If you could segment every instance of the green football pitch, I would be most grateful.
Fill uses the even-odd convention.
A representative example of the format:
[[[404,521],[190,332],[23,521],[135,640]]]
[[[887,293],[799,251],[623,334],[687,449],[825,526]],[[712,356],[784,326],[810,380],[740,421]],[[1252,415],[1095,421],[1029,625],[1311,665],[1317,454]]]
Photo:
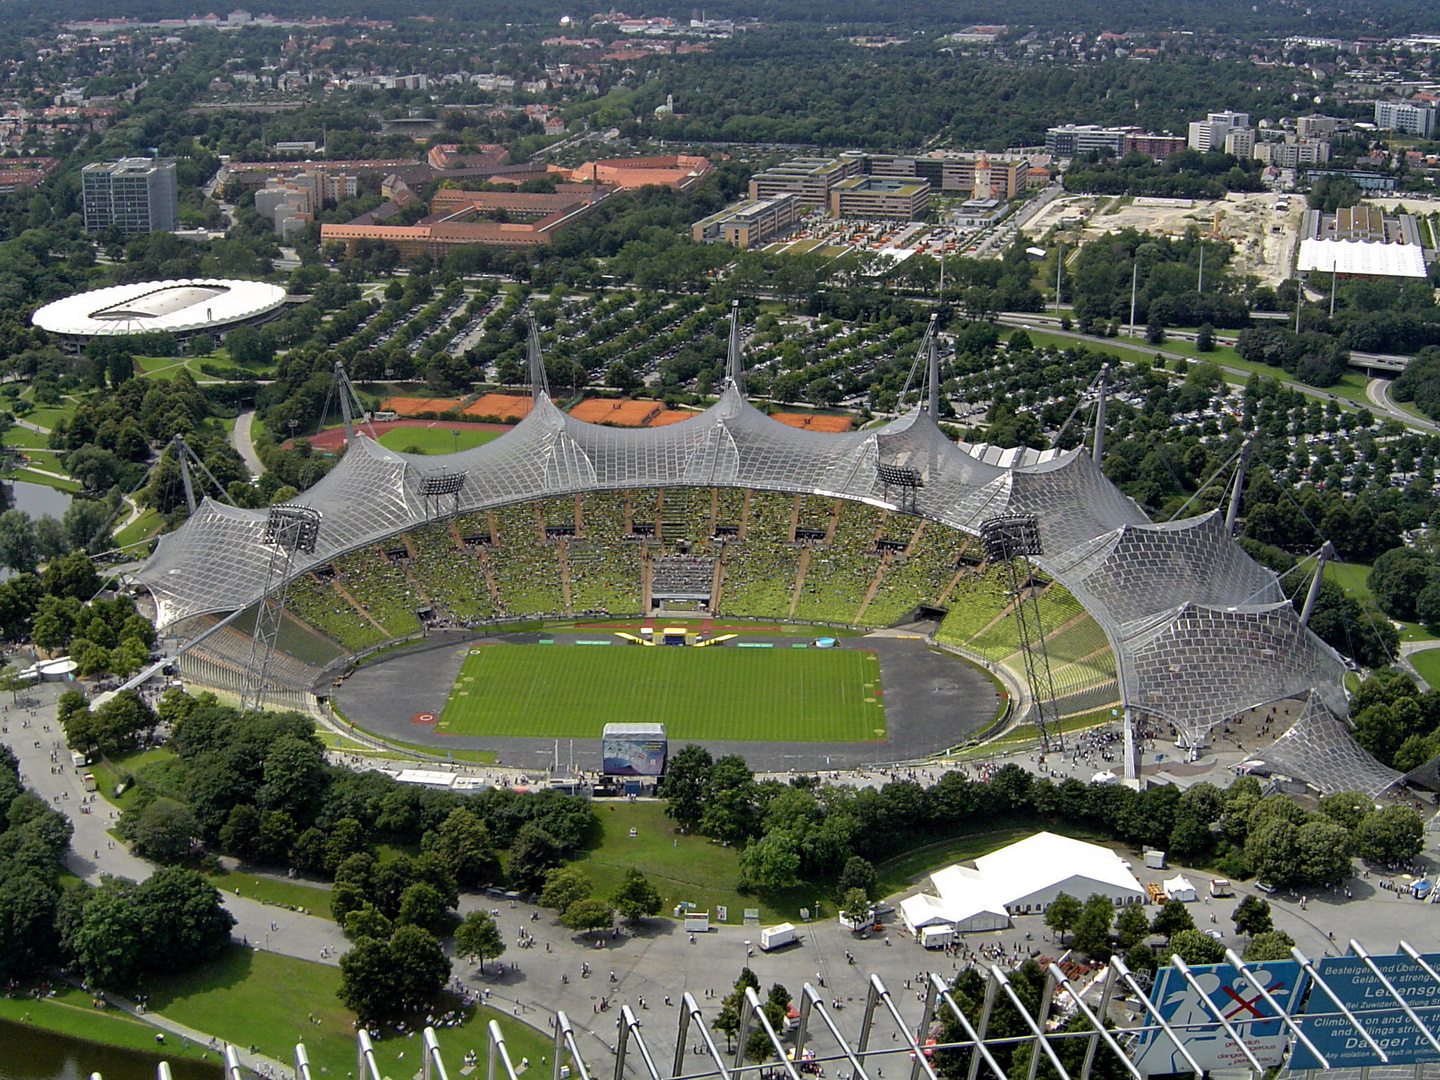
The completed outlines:
[[[671,739],[833,742],[872,740],[885,737],[878,657],[872,652],[852,649],[697,647],[647,647],[615,643],[606,647],[562,644],[490,644],[473,648],[465,659],[434,730],[457,735],[564,737],[595,738],[607,722],[663,722]]]
[[[442,424],[436,427],[406,426],[393,428],[380,435],[377,441],[388,448],[403,452],[414,448],[428,454],[444,454],[467,449],[490,441],[504,432],[477,428],[456,428]],[[453,434],[454,430],[459,432],[458,438]]]

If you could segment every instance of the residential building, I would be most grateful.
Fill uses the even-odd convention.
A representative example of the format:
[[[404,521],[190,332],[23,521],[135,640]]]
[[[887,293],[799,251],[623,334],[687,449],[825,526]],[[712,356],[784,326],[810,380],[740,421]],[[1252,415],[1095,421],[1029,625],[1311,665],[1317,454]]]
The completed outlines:
[[[816,207],[828,207],[831,203],[831,189],[841,181],[859,175],[863,170],[863,158],[857,155],[846,155],[836,159],[814,158],[800,158],[783,163],[752,177],[749,183],[749,197],[753,200],[770,198],[787,192],[795,195],[800,204]]]
[[[1301,139],[1258,143],[1253,147],[1252,156],[1267,165],[1283,169],[1297,169],[1302,166],[1328,162],[1330,154],[1330,145],[1329,141]]]
[[[1122,154],[1143,153],[1159,161],[1178,151],[1186,149],[1187,139],[1183,136],[1143,133],[1125,135],[1122,140]]]
[[[608,184],[623,188],[637,188],[650,185],[664,185],[680,190],[689,190],[701,182],[713,168],[711,162],[703,156],[681,154],[589,161],[571,170],[557,165],[549,165],[549,171],[560,173],[571,182]]]
[[[867,176],[853,176],[837,183],[832,187],[830,197],[830,210],[836,217],[869,218],[906,221],[923,219],[929,210],[931,187],[929,181]]]
[[[178,226],[178,191],[176,167],[172,160],[134,157],[111,163],[92,163],[81,169],[83,218],[86,231],[91,233],[114,227],[127,234],[175,230]]]
[[[1428,139],[1435,133],[1436,107],[1432,103],[1416,104],[1408,102],[1391,102],[1377,101],[1375,105],[1374,122],[1378,128],[1416,135]]]
[[[1205,121],[1190,122],[1187,143],[1189,148],[1200,152],[1223,151],[1248,158],[1254,146],[1254,137],[1248,113],[1226,110],[1209,113]],[[1248,136],[1238,133],[1249,132]]]
[[[784,193],[767,199],[742,201],[697,222],[692,227],[692,238],[698,242],[722,242],[738,248],[749,248],[766,242],[777,235],[782,235],[792,228],[800,215],[800,202],[793,193]]]
[[[1316,114],[1300,117],[1296,120],[1296,133],[1299,139],[1306,140],[1324,140],[1333,138],[1339,132],[1340,122],[1339,118]]]

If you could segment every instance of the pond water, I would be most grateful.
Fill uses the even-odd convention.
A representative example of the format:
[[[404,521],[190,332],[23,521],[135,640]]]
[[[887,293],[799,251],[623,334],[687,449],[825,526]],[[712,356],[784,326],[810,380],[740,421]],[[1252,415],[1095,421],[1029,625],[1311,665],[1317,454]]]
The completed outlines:
[[[163,1059],[154,1054],[100,1045],[6,1021],[0,1019],[0,1080],[86,1080],[93,1072],[99,1072],[105,1080],[155,1080],[157,1064]],[[219,1064],[183,1059],[170,1062],[175,1080],[219,1080],[222,1071]]]
[[[72,495],[45,485],[22,481],[16,481],[9,484],[12,504],[14,508],[22,510],[29,514],[32,519],[42,516],[61,518],[72,501]]]

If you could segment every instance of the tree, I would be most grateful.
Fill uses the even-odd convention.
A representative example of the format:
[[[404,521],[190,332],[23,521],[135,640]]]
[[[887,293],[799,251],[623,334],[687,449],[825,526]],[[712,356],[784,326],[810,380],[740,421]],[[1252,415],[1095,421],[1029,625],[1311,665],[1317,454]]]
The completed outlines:
[[[1289,820],[1276,819],[1251,832],[1245,842],[1245,858],[1260,880],[1278,886],[1285,885],[1296,879],[1299,856],[1297,826]]]
[[[1117,943],[1120,950],[1127,951],[1144,941],[1150,935],[1150,923],[1141,906],[1137,904],[1126,904],[1120,911],[1116,919],[1116,929]]]
[[[1110,950],[1110,932],[1114,914],[1114,906],[1110,898],[1093,893],[1084,903],[1076,923],[1072,937],[1072,944],[1075,949],[1095,958],[1108,957]]]
[[[443,988],[449,976],[451,965],[434,936],[418,926],[398,926],[386,942],[363,936],[352,949],[341,957],[341,986],[337,996],[364,1021],[420,1011],[425,1008]]]
[[[1287,960],[1291,958],[1290,950],[1296,944],[1286,932],[1271,930],[1254,935],[1241,958],[1247,961],[1261,962]]]
[[[560,863],[563,856],[560,846],[552,835],[532,822],[526,824],[520,828],[511,847],[508,868],[510,878],[521,889],[532,892],[538,891],[543,885],[546,872]]]
[[[1195,928],[1193,920],[1183,901],[1168,899],[1157,913],[1151,924],[1151,929],[1153,933],[1169,939],[1182,930]]]
[[[750,842],[741,853],[739,860],[740,884],[742,888],[758,890],[788,888],[798,884],[801,861],[797,836],[788,830],[778,829]]]
[[[400,896],[399,906],[395,921],[397,926],[411,925],[420,927],[434,934],[442,933],[449,924],[449,914],[444,899],[436,888],[428,882],[416,881],[404,889]]]
[[[596,899],[586,899],[575,902],[565,912],[561,920],[564,925],[576,931],[590,932],[606,928],[612,925],[614,912],[611,906],[607,901]]]
[[[1351,874],[1350,836],[1342,827],[1318,814],[1317,819],[1307,822],[1298,829],[1296,836],[1298,859],[1294,882],[1330,886]]]
[[[1065,892],[1060,892],[1051,902],[1046,909],[1044,916],[1045,925],[1055,932],[1057,943],[1063,943],[1065,934],[1075,927],[1082,912],[1082,904],[1078,899]]]
[[[1167,957],[1172,954],[1177,955],[1188,964],[1217,964],[1223,962],[1225,949],[1222,943],[1193,928],[1178,930],[1169,940],[1166,952]]]
[[[0,565],[20,573],[29,573],[35,570],[38,560],[33,525],[29,516],[24,511],[12,509],[0,513]]]
[[[288,733],[279,736],[270,743],[263,765],[263,782],[257,796],[261,808],[283,810],[299,821],[309,818],[311,809],[321,800],[327,778],[323,758],[323,750],[314,739]]]
[[[1374,801],[1363,792],[1353,790],[1332,792],[1321,797],[1318,804],[1320,811],[1340,825],[1351,830],[1356,829],[1362,820],[1374,807]]]
[[[345,916],[343,923],[345,935],[353,940],[365,937],[383,941],[389,938],[393,930],[393,924],[372,904],[367,902],[358,908],[349,911]]]
[[[610,903],[625,920],[633,922],[659,913],[662,899],[657,889],[639,869],[632,867],[627,870],[625,879],[610,898]]]
[[[1362,819],[1354,832],[1354,845],[1356,853],[1368,862],[1383,866],[1395,866],[1409,863],[1419,854],[1423,846],[1424,824],[1419,814],[1410,806],[1392,805],[1380,810],[1373,810]]]
[[[861,927],[868,922],[871,911],[871,904],[870,899],[865,890],[860,888],[852,888],[846,892],[841,902],[840,915],[847,923],[856,928]]]
[[[837,892],[842,897],[847,896],[853,889],[862,889],[868,898],[873,898],[877,883],[877,874],[871,862],[861,856],[855,855],[847,859],[838,881]]]
[[[1202,352],[1212,351],[1214,347],[1214,327],[1208,323],[1204,323],[1198,328],[1195,341],[1197,351]]]
[[[475,910],[466,915],[455,933],[456,955],[464,959],[477,959],[483,972],[485,960],[496,958],[504,954],[506,947],[498,927],[490,914],[482,910]]]
[[[586,874],[574,867],[557,867],[546,873],[540,897],[540,904],[563,915],[573,903],[590,898],[594,885]]]
[[[666,764],[666,772],[657,794],[666,799],[665,814],[686,828],[693,827],[700,819],[704,810],[705,797],[710,783],[713,760],[708,750],[698,744],[687,744]]]
[[[742,969],[730,992],[723,1001],[714,1023],[716,1028],[726,1033],[728,1039],[733,1039],[740,1025],[740,1012],[745,1002],[744,994],[747,988],[759,990],[760,980],[748,966]]]
[[[128,894],[134,883],[126,882],[104,884],[91,895],[84,906],[79,925],[69,937],[69,946],[88,984],[108,988],[124,988],[130,984],[140,969],[145,946],[145,929],[140,911]]]
[[[229,945],[231,929],[237,921],[222,905],[219,891],[197,871],[178,867],[161,867],[135,889],[134,898],[140,911],[146,944],[146,966],[152,970],[178,971],[215,958]]]
[[[422,839],[422,850],[433,850],[440,856],[460,885],[474,889],[482,888],[498,879],[500,867],[489,832],[482,820],[469,809],[457,806],[437,828],[426,833]]]
[[[174,863],[186,858],[192,850],[200,829],[188,807],[172,799],[161,797],[150,802],[137,812],[126,811],[119,824],[120,833],[133,841],[136,852],[159,863]]]
[[[1244,897],[1234,911],[1231,917],[1237,932],[1252,938],[1269,931],[1274,927],[1269,902],[1253,895]]]

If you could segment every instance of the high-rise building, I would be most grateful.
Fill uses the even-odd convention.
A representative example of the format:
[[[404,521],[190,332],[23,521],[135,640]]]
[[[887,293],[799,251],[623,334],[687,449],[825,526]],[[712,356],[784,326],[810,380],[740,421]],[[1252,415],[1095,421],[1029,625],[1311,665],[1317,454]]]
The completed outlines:
[[[1432,104],[1413,104],[1406,102],[1387,102],[1377,101],[1375,105],[1374,122],[1378,128],[1417,135],[1422,138],[1429,138],[1433,135],[1436,125],[1436,107]]]
[[[1244,157],[1249,157],[1253,147],[1253,130],[1250,125],[1249,113],[1226,111],[1209,113],[1206,120],[1189,123],[1188,142],[1189,148],[1200,152],[1219,151],[1223,150]],[[1249,132],[1249,136],[1243,135],[1231,137],[1235,132]]]
[[[86,232],[97,232],[112,226],[127,234],[175,230],[178,226],[178,191],[176,167],[174,161],[136,157],[122,159],[113,163],[92,163],[81,169],[83,218]]]

